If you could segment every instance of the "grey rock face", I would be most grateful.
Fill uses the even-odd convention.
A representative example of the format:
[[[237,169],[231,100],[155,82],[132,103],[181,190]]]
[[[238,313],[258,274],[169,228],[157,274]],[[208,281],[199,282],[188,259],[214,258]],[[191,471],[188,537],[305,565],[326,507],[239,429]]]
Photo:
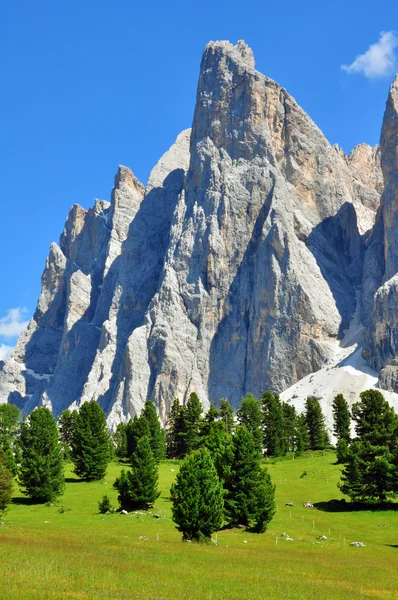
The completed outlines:
[[[268,388],[280,392],[330,360],[330,342],[341,336],[356,307],[356,292],[362,283],[365,249],[369,274],[361,286],[373,295],[380,282],[372,276],[372,263],[380,260],[377,234],[371,234],[382,188],[379,149],[362,144],[348,156],[331,146],[313,122],[284,89],[254,69],[253,53],[242,40],[235,46],[227,42],[211,42],[206,48],[202,59],[192,131],[183,132],[153,170],[145,190],[127,168],[120,166],[110,204],[98,201],[89,211],[73,206],[61,238],[60,248],[53,244],[46,266],[37,312],[0,372],[0,401],[16,401],[27,409],[41,403],[52,407],[55,414],[95,397],[104,408],[111,426],[139,412],[147,397],[154,400],[164,421],[174,396],[184,401],[195,390],[205,405],[226,396],[235,406],[248,391],[258,395]]]

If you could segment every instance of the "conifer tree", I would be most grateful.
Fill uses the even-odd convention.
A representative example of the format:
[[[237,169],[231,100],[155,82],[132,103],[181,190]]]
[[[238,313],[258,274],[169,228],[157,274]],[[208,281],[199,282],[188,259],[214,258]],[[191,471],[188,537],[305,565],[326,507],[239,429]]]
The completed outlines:
[[[210,407],[208,411],[201,422],[200,427],[200,433],[201,439],[209,435],[212,428],[217,425],[221,416],[220,411],[210,402]],[[202,446],[202,442],[201,443]]]
[[[357,437],[348,448],[344,463],[344,468],[339,486],[343,493],[347,494],[353,501],[376,502],[374,501],[384,502],[390,494],[398,493],[398,476],[397,461],[398,439],[398,417],[383,396],[378,390],[372,389],[360,394],[361,401],[353,405],[352,411]]]
[[[265,391],[261,400],[263,416],[263,427],[264,431],[263,444],[268,456],[282,456],[286,453],[284,423],[284,417],[283,408],[278,395],[274,395],[269,391]]]
[[[175,398],[171,407],[167,424],[166,440],[167,454],[168,458],[178,459],[183,458],[186,454],[187,450],[185,436],[186,423],[185,416],[185,406],[181,405],[177,397]]]
[[[238,421],[240,425],[243,425],[252,433],[256,446],[260,452],[262,452],[263,442],[263,434],[262,430],[263,414],[258,400],[249,392],[242,400],[239,408],[237,412]]]
[[[201,414],[203,409],[197,394],[194,392],[190,394],[183,415],[185,418],[185,435],[186,451],[187,453],[198,448],[200,444]]]
[[[248,527],[252,527],[262,533],[275,512],[275,503],[274,499],[275,489],[267,473],[261,471],[261,454],[251,432],[244,426],[238,426],[233,437],[233,457],[230,476],[224,484],[225,492],[225,504],[226,522],[231,526],[242,524]]]
[[[64,454],[65,460],[71,460],[71,455],[73,438],[74,428],[74,422],[77,412],[66,409],[61,413],[58,419],[58,424],[60,439],[63,444]]]
[[[304,413],[297,415],[297,422],[296,445],[296,454],[299,455],[309,448],[309,438],[306,417]]]
[[[297,447],[298,429],[299,428],[297,412],[294,406],[289,404],[286,402],[282,402],[283,420],[283,426],[284,446],[286,452],[293,452],[297,451]]]
[[[234,427],[234,416],[233,409],[230,403],[225,399],[220,399],[220,411],[221,419],[224,423],[227,431],[230,434],[232,434]]]
[[[2,450],[4,454],[4,459],[6,463],[6,467],[10,470],[14,476],[17,474],[17,463],[20,462],[20,453],[18,441],[19,415],[20,411],[18,407],[11,404],[6,403],[4,404],[0,404],[0,450]]]
[[[150,431],[148,421],[141,415],[139,418],[135,415],[133,419],[130,419],[128,423],[126,428],[127,446],[127,453],[130,458],[137,448],[138,442],[142,437],[146,436],[150,437]]]
[[[6,511],[8,504],[10,504],[12,498],[13,486],[13,476],[11,470],[7,466],[7,459],[5,454],[0,448],[0,516]]]
[[[104,477],[110,458],[110,438],[106,423],[104,411],[96,401],[92,400],[91,402],[86,402],[82,404],[75,418],[72,446],[72,459],[75,466],[74,472],[80,477],[89,481],[99,480]]]
[[[115,455],[119,458],[128,458],[127,433],[127,423],[119,423],[116,428],[115,432],[112,435],[112,440],[114,445],[115,451]]]
[[[181,465],[175,481],[170,490],[172,501],[172,517],[184,540],[202,541],[210,538],[212,533],[220,529],[223,523],[223,489],[209,452],[206,448],[201,448],[188,455]]]
[[[337,394],[332,403],[334,424],[333,431],[338,441],[339,441],[344,439],[348,444],[350,441],[350,416],[349,407],[347,402],[342,394]]]
[[[215,422],[215,423],[207,435],[203,437],[202,446],[208,449],[211,455],[215,467],[220,480],[225,481],[230,477],[231,467],[233,456],[232,436],[227,431],[224,422],[220,420]]]
[[[19,471],[19,481],[26,495],[39,502],[51,501],[62,495],[64,488],[64,479],[62,447],[59,441],[58,431],[55,419],[47,408],[41,407],[32,411],[27,419],[22,423],[20,436],[21,456],[21,465]]]
[[[151,448],[149,436],[144,436],[138,440],[137,446],[131,457],[131,470],[127,471],[123,469],[121,472],[120,477],[116,479],[114,486],[119,492],[118,500],[122,508],[127,509],[147,509],[153,504],[160,494],[157,487],[158,481],[158,467]]]
[[[309,442],[309,448],[312,450],[321,450],[326,448],[329,442],[328,435],[325,424],[325,419],[321,407],[317,398],[313,397],[308,397],[305,406],[306,413],[305,414],[308,432]]]
[[[151,449],[157,462],[166,458],[166,447],[165,436],[158,417],[155,406],[150,400],[147,400],[145,404],[140,418],[146,419],[149,429]]]

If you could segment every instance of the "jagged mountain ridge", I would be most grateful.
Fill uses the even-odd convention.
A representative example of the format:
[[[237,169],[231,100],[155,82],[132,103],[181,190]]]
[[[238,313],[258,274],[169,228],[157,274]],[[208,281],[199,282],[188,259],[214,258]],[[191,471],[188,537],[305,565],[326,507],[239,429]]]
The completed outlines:
[[[56,416],[64,409],[95,397],[104,408],[111,426],[139,412],[146,398],[154,399],[163,420],[175,395],[184,401],[192,390],[198,393],[204,405],[225,396],[236,406],[247,391],[258,395],[267,388],[280,392],[333,359],[330,344],[341,336],[356,310],[357,292],[362,286],[363,320],[370,323],[369,310],[380,281],[372,266],[380,263],[380,197],[384,188],[379,149],[360,144],[348,156],[328,142],[319,129],[283,88],[254,69],[253,52],[243,43],[209,42],[202,58],[192,129],[182,132],[151,173],[146,190],[127,167],[119,167],[110,203],[98,200],[88,212],[75,204],[68,217],[59,245],[52,244],[42,279],[42,291],[35,314],[0,371],[0,401],[14,402],[27,411],[40,404],[51,407]]]

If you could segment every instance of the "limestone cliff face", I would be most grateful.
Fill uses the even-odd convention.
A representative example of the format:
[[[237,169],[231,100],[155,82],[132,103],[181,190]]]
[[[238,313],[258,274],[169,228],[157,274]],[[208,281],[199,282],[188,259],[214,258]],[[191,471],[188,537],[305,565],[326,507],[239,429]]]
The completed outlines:
[[[0,401],[14,401],[28,410],[38,404],[50,405],[55,413],[95,397],[105,409],[111,426],[139,412],[146,398],[154,399],[164,420],[175,395],[183,401],[195,390],[204,404],[226,396],[236,406],[247,391],[259,394],[267,388],[281,391],[329,362],[331,343],[342,334],[356,308],[357,291],[361,286],[373,295],[380,283],[373,279],[369,257],[367,278],[363,278],[363,267],[376,234],[371,234],[383,187],[380,166],[380,149],[361,144],[348,156],[328,142],[318,128],[285,90],[255,70],[253,53],[244,43],[212,42],[204,49],[192,128],[182,133],[152,172],[145,190],[128,169],[119,168],[110,204],[97,201],[93,210],[72,207],[59,247],[53,244],[42,279],[42,292],[34,317],[0,372]]]
[[[383,123],[380,148],[381,152],[381,163],[384,181],[384,189],[377,221],[373,234],[372,247],[369,252],[372,262],[371,266],[368,270],[378,274],[374,279],[374,286],[378,284],[369,318],[365,341],[364,356],[368,363],[375,369],[380,372],[380,384],[383,389],[398,392],[398,239],[397,235],[398,227],[398,75],[390,89]]]

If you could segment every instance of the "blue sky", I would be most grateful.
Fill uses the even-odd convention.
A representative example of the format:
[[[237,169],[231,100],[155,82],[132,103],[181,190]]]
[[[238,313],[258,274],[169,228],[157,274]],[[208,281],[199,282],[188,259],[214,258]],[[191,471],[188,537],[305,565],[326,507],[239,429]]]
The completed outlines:
[[[286,0],[282,3],[255,0],[183,2],[116,0],[2,0],[1,5],[0,55],[2,60],[0,106],[2,141],[0,148],[1,223],[0,250],[0,359],[15,341],[15,335],[33,312],[40,289],[40,279],[50,242],[59,238],[69,208],[74,202],[89,207],[95,197],[108,199],[118,164],[126,164],[145,183],[151,169],[179,132],[191,125],[201,53],[208,40],[227,39],[233,42],[243,39],[254,49],[257,69],[284,86],[311,116],[332,143],[338,142],[346,152],[359,142],[377,143],[389,86],[396,70],[398,17],[398,3],[394,0],[335,0],[331,2]]]

